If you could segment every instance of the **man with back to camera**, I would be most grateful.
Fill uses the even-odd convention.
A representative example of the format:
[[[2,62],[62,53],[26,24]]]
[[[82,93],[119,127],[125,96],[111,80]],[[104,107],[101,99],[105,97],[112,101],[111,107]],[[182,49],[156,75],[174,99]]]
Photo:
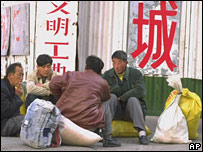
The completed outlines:
[[[22,102],[21,97],[23,93],[22,82],[24,74],[22,66],[20,63],[12,63],[7,69],[6,76],[1,81],[1,136],[18,136],[20,132],[21,126],[21,124],[24,118],[24,116],[20,114],[20,108],[23,103],[23,100]]]
[[[65,74],[61,76],[57,76],[52,79],[50,83],[50,89],[53,94],[56,98],[57,102],[56,106],[61,110],[61,112],[64,116],[83,128],[94,131],[98,128],[102,128],[103,138],[103,147],[118,147],[122,145],[116,141],[112,137],[112,120],[114,115],[115,107],[114,102],[112,102],[112,98],[108,84],[101,76],[101,70],[103,69],[104,65],[103,61],[99,58],[95,56],[87,56],[86,63],[85,72],[73,71],[74,72],[69,71],[65,73]]]
[[[50,80],[57,75],[57,72],[53,71],[51,66],[53,61],[51,57],[49,55],[45,54],[40,54],[42,55],[39,55],[36,62],[37,62],[37,69],[33,71],[30,75],[28,75],[26,87],[27,87],[26,107],[27,108],[36,98],[43,99],[49,101],[50,101],[54,104],[56,104],[56,100],[52,94],[51,93],[49,87]]]
[[[112,56],[113,68],[109,70],[104,73],[103,78],[107,80],[112,94],[116,95],[116,97],[114,101],[117,107],[117,109],[114,118],[116,120],[121,120],[132,121],[135,129],[137,129],[139,133],[139,143],[143,145],[148,145],[148,140],[146,136],[145,124],[144,123],[146,112],[146,104],[144,100],[144,98],[146,94],[146,89],[144,83],[144,79],[140,71],[136,69],[131,67],[127,67],[128,62],[127,59],[127,55],[124,51],[120,50],[114,52]]]

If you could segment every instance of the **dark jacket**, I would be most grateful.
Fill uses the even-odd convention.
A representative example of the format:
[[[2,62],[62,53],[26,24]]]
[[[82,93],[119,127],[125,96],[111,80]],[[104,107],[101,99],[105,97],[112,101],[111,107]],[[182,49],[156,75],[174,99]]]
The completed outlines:
[[[61,76],[57,76],[52,79],[49,85],[51,91],[57,100],[56,106],[60,109],[62,114],[69,119],[78,125],[86,129],[103,128],[105,123],[104,124],[105,118],[104,111],[102,107],[102,102],[107,101],[111,96],[109,87],[107,81],[105,80],[99,75],[91,70],[87,70],[84,72],[68,72]]]
[[[13,87],[11,86],[7,77],[3,77],[5,78],[1,80],[1,131],[2,129],[8,120],[9,119],[15,116],[21,115],[20,114],[20,107],[23,103],[23,102],[19,96],[15,94],[15,87]]]
[[[131,67],[127,67],[123,79],[123,81],[120,81],[113,68],[109,70],[104,73],[103,78],[107,80],[110,87],[110,91],[122,100],[122,102],[126,103],[130,97],[134,97],[138,98],[141,102],[142,109],[144,113],[145,116],[146,114],[147,109],[146,105],[146,101],[145,103],[144,98],[146,95],[146,90],[144,82],[144,79],[141,72],[138,70]]]

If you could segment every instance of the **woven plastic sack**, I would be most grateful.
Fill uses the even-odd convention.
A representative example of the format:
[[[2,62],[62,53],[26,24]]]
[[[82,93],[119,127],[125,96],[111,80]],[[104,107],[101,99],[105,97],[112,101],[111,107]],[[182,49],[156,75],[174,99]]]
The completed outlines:
[[[139,135],[137,130],[133,127],[133,123],[128,121],[116,120],[115,119],[112,123],[113,133],[112,131],[112,136],[117,137],[138,137]],[[145,126],[146,131],[146,135],[152,134],[151,133],[151,132],[147,126]]]
[[[34,148],[43,148],[60,146],[61,142],[60,137],[58,132],[56,142],[55,144],[55,141],[52,142],[53,137],[55,137],[55,130],[56,130],[61,117],[61,113],[59,109],[49,101],[47,101],[40,99],[36,99],[29,105],[28,109],[21,126],[20,137],[21,141],[22,141],[27,145]]]
[[[181,96],[179,105],[183,113],[186,118],[189,134],[189,139],[193,140],[199,137],[198,133],[197,132],[201,115],[202,109],[202,103],[200,97],[196,94],[192,92],[190,92],[188,88],[183,88],[182,91],[182,96]],[[167,108],[172,101],[176,96],[178,93],[178,91],[177,90],[173,90],[170,94],[165,104],[165,109]]]
[[[188,143],[192,141],[190,140],[189,139],[187,123],[186,119],[179,106],[180,98],[181,98],[182,86],[179,76],[173,76],[171,77],[170,77],[166,80],[169,82],[169,86],[170,86],[176,89],[178,93],[168,106],[162,113],[159,118],[158,121],[156,128],[155,133],[151,140],[151,141],[155,142],[168,143]]]

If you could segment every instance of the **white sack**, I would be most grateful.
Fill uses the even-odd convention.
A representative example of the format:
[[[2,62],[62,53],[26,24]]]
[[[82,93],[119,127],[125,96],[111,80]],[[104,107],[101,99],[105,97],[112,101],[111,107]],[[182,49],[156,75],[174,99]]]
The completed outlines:
[[[60,134],[62,138],[62,144],[72,145],[79,146],[89,146],[94,144],[98,142],[103,139],[100,136],[93,132],[86,129],[82,128],[74,123],[66,117],[62,116],[60,121],[59,124],[59,128]]]
[[[181,94],[178,94],[176,97],[170,104],[162,113],[159,118],[158,121],[156,128],[155,133],[151,140],[152,141],[156,142],[169,143],[188,143],[192,141],[190,140],[189,139],[187,123],[186,119],[181,110],[178,104],[180,100]],[[180,79],[181,78],[177,76],[173,76],[168,78],[169,86],[171,86],[175,88],[180,93],[182,90],[182,85]]]

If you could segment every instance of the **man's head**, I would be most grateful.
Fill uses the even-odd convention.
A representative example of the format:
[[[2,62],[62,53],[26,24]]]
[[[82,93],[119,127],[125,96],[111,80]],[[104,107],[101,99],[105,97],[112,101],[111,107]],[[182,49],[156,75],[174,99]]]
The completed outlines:
[[[9,66],[7,69],[6,73],[6,77],[7,77],[9,81],[11,86],[16,86],[20,83],[22,82],[23,78],[24,75],[23,70],[21,63],[14,63],[10,65]]]
[[[99,58],[95,56],[91,55],[92,56],[88,56],[86,60],[86,69],[85,67],[86,70],[90,69],[94,71],[95,72],[100,75],[102,70],[104,66],[104,65],[103,61]]]
[[[128,62],[127,59],[127,55],[124,51],[120,50],[118,50],[114,52],[112,56],[113,67],[116,73],[119,74],[123,74],[121,73],[125,72]]]
[[[42,54],[38,56],[37,61],[37,68],[40,75],[44,77],[47,77],[51,74],[52,68],[51,68],[53,60],[52,59],[49,55],[45,54]]]

